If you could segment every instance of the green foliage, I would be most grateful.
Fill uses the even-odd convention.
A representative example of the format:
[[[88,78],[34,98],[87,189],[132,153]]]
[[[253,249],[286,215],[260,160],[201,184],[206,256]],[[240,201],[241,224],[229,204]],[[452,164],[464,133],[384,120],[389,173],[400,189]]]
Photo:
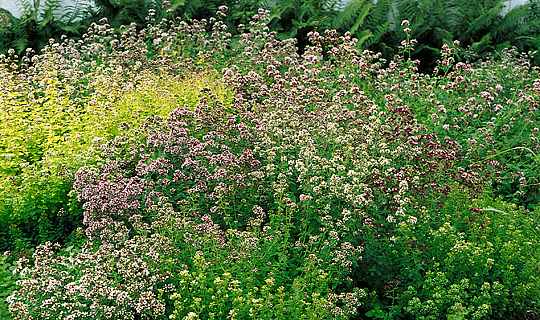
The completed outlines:
[[[457,38],[465,45],[470,45],[473,50],[483,53],[497,49],[499,51],[513,44],[518,44],[513,40],[520,35],[526,35],[528,32],[524,19],[528,10],[528,4],[516,6],[504,15],[502,13],[503,8],[508,4],[508,1],[502,1],[497,1],[478,2],[464,1],[458,1],[459,24],[455,27],[458,31]]]
[[[284,319],[289,316],[298,319],[328,318],[347,319],[349,314],[354,314],[360,298],[364,295],[362,290],[339,294],[332,294],[336,278],[340,278],[340,272],[332,266],[331,257],[317,254],[317,247],[305,243],[294,248],[290,246],[289,239],[292,225],[286,223],[286,213],[268,212],[270,219],[262,226],[262,220],[252,219],[251,227],[244,231],[230,229],[224,232],[207,215],[200,217],[198,203],[192,203],[180,212],[174,211],[171,206],[162,202],[152,224],[132,220],[136,236],[128,237],[125,231],[117,233],[113,242],[106,242],[98,246],[87,243],[81,248],[72,246],[60,251],[58,246],[48,243],[38,247],[32,261],[22,260],[20,268],[27,266],[20,282],[20,286],[11,298],[15,320],[46,315],[69,320],[69,315],[76,314],[82,319],[129,319],[133,317],[151,316],[160,319],[167,316],[172,319],[212,319],[235,318]],[[48,290],[42,294],[36,294],[35,288],[48,285]]]
[[[145,23],[145,17],[147,17],[149,9],[153,8],[154,1],[142,0],[93,0],[93,8],[88,8],[87,14],[89,15],[88,20],[95,20],[96,21],[102,18],[106,18],[112,27],[118,27],[121,25],[128,25],[133,22],[142,27]]]
[[[353,23],[353,25],[349,31],[353,34],[355,34],[363,23],[371,8],[372,4],[364,0],[357,0],[349,3],[344,9],[336,18],[334,21],[334,26],[336,29],[341,27],[345,23]]]
[[[526,27],[524,19],[527,13],[529,5],[528,4],[516,6],[504,15],[502,13],[503,8],[508,5],[508,1],[457,1],[458,21],[456,28],[459,33],[458,39],[465,44],[471,44],[472,48],[481,52],[491,51],[499,45],[507,41],[511,40],[517,35],[526,34]]]
[[[454,40],[458,40],[466,47],[470,46],[472,50],[485,56],[488,52],[499,51],[514,45],[524,50],[526,45],[520,36],[527,36],[535,32],[532,26],[539,22],[537,18],[529,18],[529,4],[516,6],[503,15],[504,8],[509,5],[509,1],[500,0],[496,1],[465,1],[455,0],[451,1],[429,0],[416,1],[410,0],[396,0],[398,12],[395,20],[410,20],[413,38],[418,40],[420,44],[416,49],[414,57],[421,60],[423,69],[428,70],[434,67],[433,63],[438,57],[438,49],[444,44],[449,44]]]
[[[10,257],[6,255],[2,255],[0,258],[0,317],[3,319],[11,319],[12,316],[8,309],[8,303],[6,302],[6,298],[11,295],[16,287],[15,281],[18,277],[13,272],[15,268],[15,264]]]
[[[183,255],[174,258],[186,264],[173,266],[178,277],[173,280],[177,289],[169,298],[175,303],[171,319],[184,319],[191,316],[195,319],[223,319],[230,315],[234,318],[281,319],[291,318],[300,319],[327,318],[331,316],[329,308],[342,299],[347,301],[347,305],[342,308],[344,315],[355,310],[355,301],[363,295],[362,291],[348,293],[346,298],[329,295],[333,286],[332,279],[339,276],[328,263],[332,258],[319,255],[314,247],[310,249],[291,248],[288,238],[292,231],[292,225],[284,224],[286,217],[281,214],[270,213],[269,221],[263,227],[264,232],[258,228],[243,232],[229,229],[225,236],[226,246],[221,245],[223,240],[217,237],[198,239],[197,243],[206,243],[198,250],[181,241],[188,235],[192,236],[197,234],[195,229],[183,229],[187,234],[174,237],[179,241],[175,245]],[[346,317],[333,316],[337,319]],[[272,238],[265,242],[264,238]]]
[[[330,29],[333,20],[337,13],[336,7],[339,2],[331,0],[287,0],[281,1],[270,2],[271,11],[269,27],[272,31],[277,31],[279,39],[297,38],[300,47],[303,48],[307,43],[307,33],[315,29],[325,30]]]
[[[5,52],[10,48],[15,48],[19,54],[23,52],[28,48],[38,51],[42,49],[52,39],[58,40],[62,34],[72,37],[79,37],[79,32],[83,27],[78,20],[82,17],[79,7],[64,8],[65,13],[60,15],[60,5],[58,1],[50,0],[40,1],[42,0],[19,0],[19,6],[22,16],[18,19],[9,14],[4,14],[4,18],[0,28],[1,39],[0,44],[0,52]]]
[[[60,33],[78,39],[88,25],[105,17],[114,29],[134,22],[139,29],[162,19],[179,16],[184,19],[208,19],[223,5],[227,6],[230,12],[224,21],[236,35],[235,25],[246,24],[259,8],[271,10],[270,30],[278,33],[280,39],[297,38],[301,52],[308,43],[307,33],[315,29],[321,30],[333,28],[343,32],[348,31],[359,40],[357,44],[359,48],[382,52],[388,61],[397,53],[395,49],[403,35],[397,24],[402,20],[410,20],[413,31],[412,37],[420,42],[413,58],[422,60],[422,70],[431,70],[438,57],[438,48],[459,39],[463,44],[484,55],[488,52],[514,46],[524,51],[537,49],[539,45],[535,41],[540,19],[534,14],[535,2],[515,7],[503,14],[504,8],[512,2],[503,0],[492,1],[390,0],[356,0],[343,3],[337,0],[291,0],[283,1],[251,0],[247,1],[229,0],[224,1],[174,0],[165,5],[160,0],[98,0],[79,2],[74,6],[63,8],[64,15],[58,16],[59,6],[57,1],[39,1],[21,0],[21,8],[25,11],[19,20],[6,13],[2,15],[3,22],[0,31],[3,35],[0,52],[15,46],[19,53],[30,47],[37,51],[44,47],[50,38],[58,39]]]
[[[442,316],[454,314],[460,310],[468,314],[467,318],[476,319],[487,319],[502,318],[509,314],[518,318],[523,311],[523,306],[530,297],[537,297],[540,289],[538,282],[538,274],[539,256],[535,246],[539,239],[537,220],[536,215],[526,215],[523,210],[487,195],[471,200],[467,200],[467,193],[456,187],[437,218],[431,215],[426,219],[420,219],[416,227],[404,226],[405,239],[409,239],[409,244],[424,244],[429,250],[427,254],[430,269],[423,274],[422,286],[402,284],[407,289],[399,299],[407,300],[404,310],[420,319],[438,319]]]
[[[524,22],[523,25],[528,27],[527,33],[526,33],[517,37],[521,42],[521,46],[518,46],[519,49],[523,51],[528,51],[531,58],[531,63],[536,66],[540,65],[540,2],[537,0],[530,0],[528,3],[528,11],[524,18]]]
[[[524,316],[524,307],[532,297],[537,297],[540,291],[538,269],[540,256],[536,248],[539,239],[538,214],[528,215],[522,209],[486,194],[471,200],[468,192],[455,185],[448,200],[436,214],[423,209],[417,221],[400,224],[395,242],[378,260],[379,268],[383,268],[386,280],[378,286],[370,288],[372,292],[364,307],[372,317],[389,319],[397,316],[418,319],[439,319],[447,317],[453,319],[501,319],[506,317],[517,318]]]
[[[234,1],[229,7],[228,5],[230,11],[226,19],[230,28],[229,30],[234,32],[234,30],[238,25],[243,24],[249,24],[250,19],[256,14],[259,8],[267,9],[271,8],[268,1],[254,0],[245,0],[241,1]]]
[[[50,241],[65,243],[70,233],[81,224],[82,208],[71,191],[74,173],[81,167],[100,164],[99,150],[101,142],[111,139],[118,135],[124,126],[137,126],[148,116],[165,116],[177,105],[194,105],[198,99],[200,88],[209,84],[207,79],[215,79],[215,75],[202,73],[185,80],[165,74],[158,76],[148,72],[141,73],[129,81],[140,84],[132,89],[116,90],[125,79],[111,78],[103,82],[104,78],[89,83],[82,78],[67,78],[56,70],[57,59],[53,52],[50,57],[41,61],[40,68],[32,81],[25,81],[23,75],[9,69],[7,60],[0,66],[0,70],[5,80],[0,85],[6,94],[1,98],[0,151],[3,156],[0,160],[0,224],[1,250],[7,250]],[[217,84],[216,93],[224,102],[230,104],[231,93]],[[85,90],[87,95],[93,92],[93,97],[71,98],[78,95],[78,90]]]
[[[388,55],[388,50],[396,43],[392,43],[391,21],[388,19],[390,10],[393,2],[389,0],[376,1],[360,0],[355,0],[348,3],[341,13],[335,19],[333,23],[333,28],[343,31],[349,31],[355,37],[359,39],[357,45],[361,48],[368,48],[375,51],[380,51]],[[384,46],[382,41],[383,37],[385,39]]]
[[[101,18],[106,18],[109,24],[114,28],[118,28],[122,25],[129,25],[134,22],[140,28],[145,27],[153,19],[160,21],[164,18],[175,16],[181,17],[185,19],[208,17],[216,12],[218,6],[216,1],[184,0],[175,0],[169,1],[169,5],[164,5],[163,1],[155,0],[92,0],[93,5],[86,8],[83,21],[87,24],[94,22],[98,22]],[[150,11],[153,14],[149,15]]]
[[[397,0],[397,8],[399,20],[409,20],[411,24],[410,27],[412,30],[411,37],[419,42],[419,46],[416,47],[414,57],[419,59],[424,62],[436,60],[439,49],[443,44],[452,42],[455,37],[456,6],[455,1],[433,0],[423,0],[419,1],[407,0]]]
[[[533,85],[539,71],[532,69],[525,57],[514,50],[505,50],[499,55],[490,57],[483,62],[476,64],[468,64],[457,62],[462,54],[459,47],[452,44],[443,46],[441,57],[433,75],[425,75],[409,73],[403,81],[394,79],[394,75],[381,79],[373,93],[373,99],[380,104],[385,104],[389,95],[394,94],[415,111],[416,118],[443,141],[445,136],[459,143],[462,149],[460,165],[463,169],[471,165],[482,166],[496,164],[500,167],[493,170],[491,179],[496,194],[503,195],[505,199],[531,210],[536,207],[540,198],[537,172],[540,164],[534,154],[538,152],[537,130],[540,126],[538,115],[539,111],[537,104],[538,92]],[[398,68],[410,72],[410,62],[396,60],[403,65]],[[518,86],[525,89],[520,91],[515,90]],[[514,103],[509,103],[509,99],[516,99]],[[504,168],[512,168],[513,174]],[[409,95],[414,90],[415,96]]]
[[[294,39],[277,40],[265,23],[275,24],[290,18],[302,33],[310,12],[317,16],[317,5],[291,1],[270,21],[270,11],[260,10],[235,45],[220,19],[189,23],[162,21],[139,32],[135,25],[117,31],[104,21],[92,27],[80,42],[51,43],[40,56],[19,58],[11,52],[0,65],[0,188],[0,236],[6,250],[38,245],[32,257],[22,257],[15,276],[7,276],[13,261],[0,259],[0,274],[8,284],[1,288],[15,318],[153,319],[263,318],[486,319],[521,318],[540,309],[538,201],[539,139],[539,74],[522,55],[510,50],[476,63],[456,62],[463,57],[456,44],[443,44],[434,74],[418,74],[418,62],[410,60],[418,49],[407,21],[396,27],[405,37],[394,60],[385,67],[378,53],[357,50],[355,40],[334,31],[310,33],[311,44],[298,56]],[[384,13],[386,2],[357,1],[342,15],[328,20],[358,33],[371,30],[363,45],[375,36],[367,11]],[[444,3],[430,1],[401,4],[418,20],[431,18],[419,9],[442,10]],[[287,16],[296,5],[303,7],[304,15]],[[471,36],[484,32],[479,21]],[[442,25],[438,41],[447,41]],[[52,241],[68,243],[64,250]]]

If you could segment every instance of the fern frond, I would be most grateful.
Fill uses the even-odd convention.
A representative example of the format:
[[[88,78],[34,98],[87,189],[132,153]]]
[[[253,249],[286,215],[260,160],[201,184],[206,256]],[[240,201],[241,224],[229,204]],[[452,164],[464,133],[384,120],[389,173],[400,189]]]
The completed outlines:
[[[437,27],[434,30],[434,34],[438,37],[436,38],[442,39],[443,43],[451,43],[454,39],[454,35],[448,30]]]
[[[359,12],[365,11],[366,5],[370,4],[365,0],[353,0],[347,4],[347,5],[343,10],[336,18],[333,23],[333,27],[336,29],[343,27],[345,25],[349,24],[353,21],[359,19],[355,19],[358,15]],[[365,18],[365,13],[363,18],[361,19]]]
[[[421,11],[421,9],[419,1],[415,0],[397,0],[396,2],[399,13],[400,19],[403,20],[408,19],[406,20],[412,21],[416,20],[416,19]]]
[[[97,15],[103,17],[110,18],[108,19],[115,17],[118,13],[120,9],[119,5],[113,0],[94,0],[94,3],[97,8]]]
[[[371,5],[369,4],[365,6],[364,7],[359,13],[357,19],[355,23],[350,29],[349,31],[352,33],[356,33],[357,30],[363,25],[365,17],[370,13]]]
[[[3,12],[0,12],[0,18],[1,22],[0,25],[0,29],[5,27],[9,22],[9,18],[7,14]]]
[[[22,52],[28,47],[29,43],[28,39],[27,39],[24,37],[20,38],[19,38],[11,43],[12,46],[20,53]]]
[[[470,35],[485,28],[487,28],[491,26],[497,15],[499,15],[502,9],[503,5],[502,1],[499,1],[497,4],[472,21],[469,26],[469,27],[465,33],[465,35]]]
[[[480,41],[476,42],[475,42],[471,45],[470,49],[477,52],[484,51],[487,46],[491,43],[491,34],[489,33],[482,37]]]
[[[369,30],[372,32],[372,36],[365,41],[364,42],[365,45],[368,46],[378,43],[380,43],[383,36],[387,34],[390,31],[391,21],[388,21],[385,23],[377,26]]]
[[[430,46],[426,44],[419,44],[416,48],[417,51],[419,52],[424,50],[431,51],[433,54],[438,55],[440,54],[440,48],[435,48]]]
[[[31,3],[30,0],[18,0],[17,2],[17,6],[19,10],[20,13],[21,11],[21,17],[26,17],[28,18],[33,17],[37,18],[37,14],[36,12],[40,6],[40,2],[39,0],[35,0]]]
[[[390,19],[388,19],[390,11],[391,11],[392,7],[393,0],[378,0],[371,4],[372,7],[369,15],[365,18],[366,24],[371,27],[377,26],[386,23]]]
[[[65,13],[62,15],[60,19],[66,22],[66,24],[72,24],[74,20],[75,21],[84,19],[86,15],[84,10],[82,9],[90,7],[90,3],[84,0],[75,0],[72,5],[69,5],[64,8]]]
[[[511,33],[524,23],[524,18],[529,10],[530,4],[523,5],[517,6],[513,8],[503,17],[501,21],[493,26],[492,32],[496,38],[501,34],[509,34]]]
[[[295,8],[293,1],[287,0],[289,1],[284,1],[278,6],[274,6],[271,11],[270,17],[269,18],[271,21],[275,19],[280,20],[282,20],[284,13],[289,10],[294,10]]]
[[[372,31],[368,29],[369,30],[364,30],[357,34],[357,38],[358,40],[357,44],[359,47],[363,47],[364,46],[364,42],[365,44],[369,38],[373,37],[373,33]]]

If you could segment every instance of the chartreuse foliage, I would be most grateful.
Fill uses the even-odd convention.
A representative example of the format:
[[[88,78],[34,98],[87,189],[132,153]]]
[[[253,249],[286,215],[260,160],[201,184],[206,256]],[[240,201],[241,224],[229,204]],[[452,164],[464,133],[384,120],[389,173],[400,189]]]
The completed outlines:
[[[509,316],[513,319],[519,317],[526,304],[539,304],[540,285],[538,268],[540,261],[537,245],[540,235],[538,228],[538,216],[526,216],[523,209],[486,194],[470,201],[468,192],[456,185],[438,214],[434,215],[424,208],[421,215],[415,223],[400,223],[394,245],[386,249],[382,261],[385,265],[383,273],[392,274],[394,278],[388,277],[375,289],[383,293],[382,305],[388,306],[379,313],[391,318],[399,315],[416,319],[491,319]]]
[[[82,87],[81,82],[72,86],[55,68],[52,60],[30,80],[24,79],[24,73],[11,72],[6,62],[1,65],[2,80],[1,89],[4,94],[0,98],[0,150],[2,154],[0,161],[0,212],[2,249],[12,249],[46,241],[64,241],[73,229],[80,225],[81,209],[70,192],[74,172],[83,166],[92,166],[100,163],[100,157],[97,151],[101,143],[117,136],[124,127],[137,126],[148,116],[166,116],[175,106],[187,104],[194,106],[202,96],[199,89],[208,86],[214,87],[217,95],[225,105],[231,105],[232,93],[215,82],[215,75],[211,73],[201,73],[187,77],[143,72],[130,79],[131,86],[123,89],[118,81],[110,78],[100,78],[97,74],[85,75],[97,77]]]
[[[320,263],[316,255],[318,247],[303,240],[303,247],[291,247],[289,240],[292,225],[287,224],[287,212],[269,212],[268,221],[262,226],[256,218],[251,220],[253,228],[242,232],[230,229],[224,234],[220,235],[217,227],[212,235],[201,234],[198,230],[212,221],[206,220],[204,225],[192,224],[185,220],[183,228],[174,227],[174,224],[165,224],[167,234],[175,234],[175,247],[179,249],[176,259],[180,264],[169,264],[170,268],[177,275],[173,282],[177,289],[170,297],[174,307],[171,319],[221,319],[229,317],[239,319],[253,318],[264,319],[286,319],[290,317],[297,319],[327,318],[346,319],[348,314],[354,314],[355,309],[364,293],[362,290],[341,295],[328,294],[335,288],[335,277],[339,277],[340,272],[330,266],[331,256],[319,256],[327,262]],[[340,308],[341,314],[332,314],[331,309],[337,307],[338,300],[345,301],[345,305]],[[254,213],[263,208],[254,206]],[[260,210],[259,214],[266,214]]]

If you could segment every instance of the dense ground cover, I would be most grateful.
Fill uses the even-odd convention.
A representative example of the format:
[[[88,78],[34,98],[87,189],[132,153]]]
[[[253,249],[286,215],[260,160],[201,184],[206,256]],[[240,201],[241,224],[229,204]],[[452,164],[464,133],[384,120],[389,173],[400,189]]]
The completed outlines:
[[[356,39],[330,31],[309,33],[311,43],[300,56],[294,39],[279,40],[268,28],[269,12],[261,9],[248,26],[238,26],[242,39],[233,46],[226,25],[219,19],[196,21],[164,20],[139,31],[133,25],[117,32],[103,21],[93,26],[81,42],[52,43],[42,53],[17,65],[13,54],[2,59],[0,146],[2,153],[1,233],[7,253],[0,262],[2,304],[0,314],[18,319],[282,319],[364,319],[520,319],[540,309],[539,231],[538,226],[540,125],[538,68],[532,68],[525,58],[510,49],[486,61],[461,62],[458,44],[443,46],[438,69],[429,76],[418,72],[419,62],[409,60],[416,41],[407,37],[400,46],[398,56],[389,63],[373,52],[355,50]],[[216,16],[225,16],[226,6]],[[404,20],[405,36],[410,33]]]

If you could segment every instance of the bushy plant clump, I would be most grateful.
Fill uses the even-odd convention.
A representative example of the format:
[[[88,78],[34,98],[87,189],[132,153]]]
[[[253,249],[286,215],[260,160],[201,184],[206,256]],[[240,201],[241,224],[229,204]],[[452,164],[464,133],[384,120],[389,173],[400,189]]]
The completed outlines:
[[[75,43],[70,41],[61,44],[53,43],[40,55],[29,59],[23,56],[23,65],[19,68],[15,63],[16,55],[3,58],[0,66],[1,80],[0,115],[2,119],[0,126],[0,149],[2,153],[0,178],[0,248],[4,250],[19,248],[47,241],[63,241],[80,224],[82,211],[75,199],[70,193],[74,173],[83,166],[93,166],[102,163],[98,150],[105,141],[116,138],[122,130],[131,126],[138,126],[146,117],[157,115],[165,116],[177,105],[195,105],[200,98],[206,95],[199,90],[209,85],[215,86],[215,93],[227,106],[232,100],[232,92],[218,83],[215,73],[185,70],[184,74],[178,74],[172,63],[162,64],[160,70],[144,69],[142,65],[149,65],[148,58],[142,55],[138,58],[141,70],[124,69],[127,62],[117,56],[121,51],[107,54],[99,48],[88,53],[87,43]],[[128,28],[118,43],[120,47],[136,41]],[[102,31],[101,36],[106,36],[107,25],[89,29],[89,34]],[[91,48],[97,44],[88,36]],[[100,64],[95,63],[99,56]]]
[[[514,50],[505,50],[501,56],[472,64],[457,61],[460,50],[458,41],[451,45],[444,45],[441,51],[441,59],[433,75],[426,75],[413,72],[403,72],[397,63],[391,63],[390,67],[373,83],[374,100],[385,109],[392,108],[392,101],[402,101],[416,111],[416,118],[432,132],[441,137],[447,137],[459,143],[463,160],[458,164],[464,168],[470,165],[482,165],[482,161],[487,160],[498,162],[501,166],[492,180],[495,194],[502,195],[508,200],[531,210],[537,206],[540,198],[540,181],[538,173],[540,169],[540,159],[538,155],[540,150],[539,136],[540,118],[538,68],[532,67],[524,55]],[[402,54],[406,57],[413,48],[404,46]]]
[[[468,202],[460,187],[456,186],[438,216],[434,217],[426,215],[415,225],[401,225],[400,230],[403,234],[399,243],[389,255],[391,260],[409,259],[418,261],[422,259],[433,266],[424,272],[422,287],[417,284],[409,285],[403,279],[415,279],[423,268],[412,260],[405,264],[416,266],[404,271],[399,280],[389,285],[388,291],[404,290],[402,299],[407,301],[404,307],[406,313],[422,319],[436,319],[445,314],[458,318],[459,314],[467,319],[500,318],[507,316],[518,318],[527,304],[538,304],[539,281],[537,244],[538,230],[534,228],[538,221],[524,215],[515,206],[484,194]],[[510,306],[504,301],[514,301]],[[522,282],[523,278],[530,281]]]
[[[94,79],[109,79],[104,89],[82,94],[80,99],[104,95],[108,104],[93,112],[112,111],[111,125],[89,118],[102,132],[97,143],[79,146],[85,152],[92,152],[94,163],[75,165],[68,184],[81,207],[85,238],[65,249],[48,241],[19,262],[17,287],[7,301],[14,319],[249,319],[313,318],[332,319],[378,318],[395,319],[475,319],[518,318],[539,309],[538,234],[534,169],[538,167],[538,93],[534,84],[539,73],[511,55],[501,61],[471,64],[452,62],[450,49],[444,46],[439,71],[427,77],[417,73],[418,63],[408,59],[416,41],[406,38],[399,49],[401,54],[386,67],[379,54],[355,50],[356,39],[331,30],[309,33],[311,43],[300,56],[294,39],[278,40],[267,26],[270,12],[260,9],[248,26],[240,25],[241,39],[233,48],[225,24],[218,19],[185,22],[164,20],[139,32],[129,28],[122,36],[104,26],[94,26],[97,34],[80,43],[65,43],[66,48],[78,48],[83,55],[94,46],[103,49],[88,56]],[[181,92],[175,73],[194,78],[193,71],[206,74],[204,80],[220,75],[219,81]],[[502,146],[519,127],[524,131],[516,145]],[[510,70],[519,71],[520,77],[497,82],[497,76]],[[529,211],[495,197],[495,191],[529,207]],[[514,184],[512,174],[521,177],[519,193],[505,191]],[[493,132],[510,116],[510,129]],[[123,39],[108,50],[102,43],[117,38]],[[227,8],[223,6],[217,16],[224,16]]]

